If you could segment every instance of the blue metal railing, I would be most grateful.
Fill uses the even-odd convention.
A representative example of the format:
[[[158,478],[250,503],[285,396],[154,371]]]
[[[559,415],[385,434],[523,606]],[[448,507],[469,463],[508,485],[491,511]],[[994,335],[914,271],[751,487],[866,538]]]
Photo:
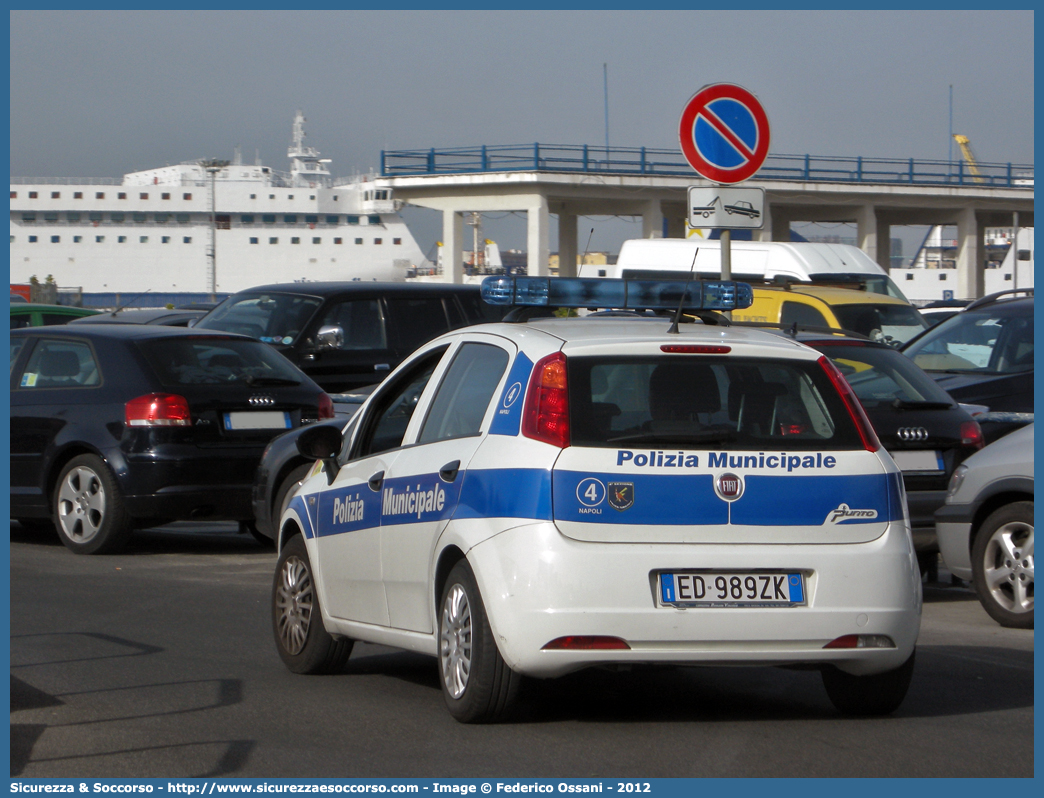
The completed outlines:
[[[386,177],[514,171],[536,171],[633,175],[697,176],[678,150],[637,147],[600,147],[585,145],[533,144],[381,151],[381,174]],[[978,163],[978,175],[972,173],[963,161],[770,154],[754,180],[922,185],[988,186],[1033,189],[1034,164]]]

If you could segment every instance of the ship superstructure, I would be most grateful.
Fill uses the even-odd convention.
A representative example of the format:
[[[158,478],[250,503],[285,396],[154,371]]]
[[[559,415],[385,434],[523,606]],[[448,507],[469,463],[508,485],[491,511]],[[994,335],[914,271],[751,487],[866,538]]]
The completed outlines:
[[[23,283],[51,275],[59,286],[80,288],[83,292],[232,292],[260,284],[312,280],[404,280],[410,271],[431,266],[398,213],[401,205],[369,176],[336,181],[318,151],[304,145],[304,116],[298,111],[294,121],[289,173],[256,163],[245,164],[237,151],[231,162],[209,162],[211,173],[202,160],[131,173],[117,179],[11,178],[11,283]],[[215,250],[213,266],[208,255],[212,237]]]

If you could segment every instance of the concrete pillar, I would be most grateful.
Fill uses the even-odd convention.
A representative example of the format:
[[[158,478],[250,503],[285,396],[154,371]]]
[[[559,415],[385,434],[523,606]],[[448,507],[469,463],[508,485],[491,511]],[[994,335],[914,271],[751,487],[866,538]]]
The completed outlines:
[[[463,260],[462,256],[463,238],[463,213],[456,211],[444,209],[443,214],[442,252],[443,258],[443,281],[458,284],[463,283]]]
[[[984,290],[983,236],[973,207],[963,209],[959,214],[957,221],[957,287],[956,298],[961,299],[974,299],[983,296]]]
[[[686,217],[671,216],[667,218],[667,236],[670,238],[686,238]]]
[[[562,277],[573,277],[577,276],[578,238],[577,216],[575,214],[559,213],[558,218],[558,241],[559,259],[558,274]]]
[[[877,230],[878,254],[877,263],[888,273],[891,267],[891,249],[890,224],[879,219],[877,220]]]
[[[549,246],[549,226],[550,222],[548,204],[546,197],[540,196],[538,205],[527,208],[527,273],[531,276],[548,276]]]
[[[856,215],[857,225],[857,238],[858,246],[875,262],[880,263],[879,255],[878,229],[875,209],[872,204],[867,203],[858,207]]]
[[[772,214],[771,223],[771,236],[769,240],[780,242],[788,242],[791,240],[790,233],[790,217],[784,212],[777,210]]]
[[[772,240],[773,228],[773,218],[770,204],[766,198],[763,209],[762,222],[762,228],[751,230],[752,236],[752,240],[766,242]]]
[[[642,238],[661,238],[663,234],[663,215],[660,202],[659,200],[648,200],[644,205],[642,219]]]

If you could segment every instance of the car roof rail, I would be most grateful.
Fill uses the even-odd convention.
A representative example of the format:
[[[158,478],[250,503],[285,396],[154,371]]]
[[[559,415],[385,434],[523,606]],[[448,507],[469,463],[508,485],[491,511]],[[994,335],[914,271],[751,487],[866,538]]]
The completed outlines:
[[[965,307],[965,310],[970,310],[993,302],[1003,296],[1015,294],[1025,294],[1029,296],[1033,296],[1034,288],[1030,288],[1010,289],[993,293],[973,301]]]

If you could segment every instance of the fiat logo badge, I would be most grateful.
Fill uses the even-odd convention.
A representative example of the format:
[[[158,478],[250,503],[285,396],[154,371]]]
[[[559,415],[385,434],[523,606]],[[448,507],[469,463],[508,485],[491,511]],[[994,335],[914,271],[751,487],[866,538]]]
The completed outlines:
[[[715,490],[718,496],[722,499],[730,502],[738,500],[742,496],[744,489],[744,483],[741,477],[732,473],[726,473],[717,477],[714,484]]]

